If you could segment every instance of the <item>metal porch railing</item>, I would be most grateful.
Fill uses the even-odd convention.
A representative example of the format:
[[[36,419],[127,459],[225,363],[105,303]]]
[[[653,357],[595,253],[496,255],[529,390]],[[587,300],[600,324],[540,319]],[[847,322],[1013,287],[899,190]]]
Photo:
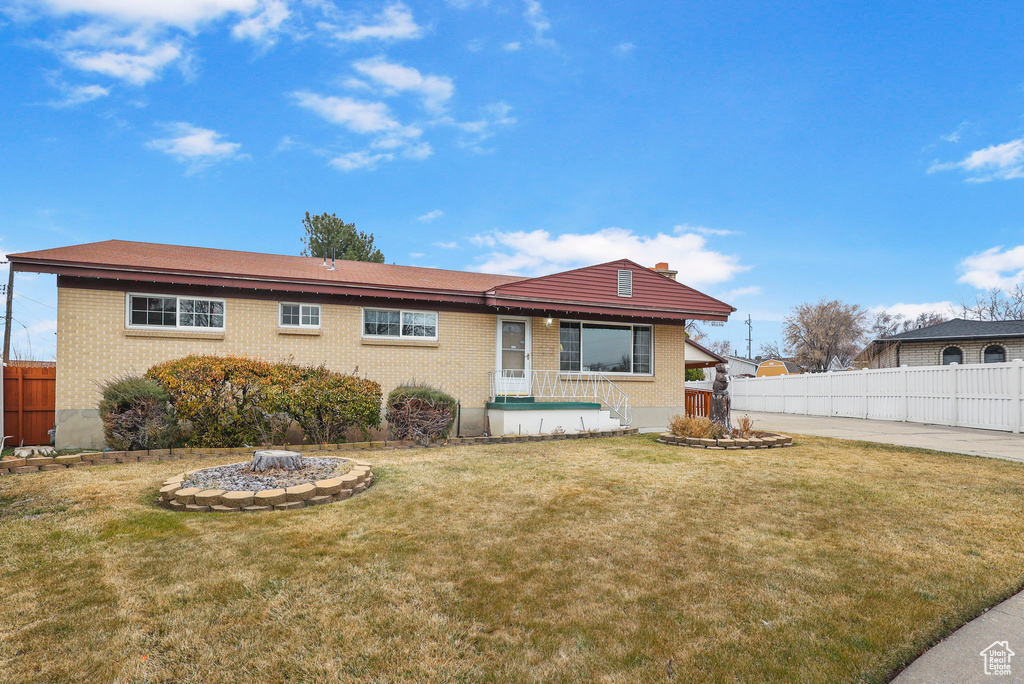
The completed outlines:
[[[502,370],[488,372],[490,396],[494,402],[500,397],[517,396],[532,396],[539,399],[548,399],[589,400],[601,403],[626,426],[630,425],[632,418],[628,394],[602,373],[567,373],[551,370]]]

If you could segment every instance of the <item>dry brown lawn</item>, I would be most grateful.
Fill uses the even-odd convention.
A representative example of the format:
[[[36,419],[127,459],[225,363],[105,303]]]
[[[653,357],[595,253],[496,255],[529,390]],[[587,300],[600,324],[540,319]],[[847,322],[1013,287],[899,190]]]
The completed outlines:
[[[792,448],[757,451],[709,451],[656,445],[651,435],[623,438],[369,453],[379,480],[369,491],[343,502],[289,513],[221,515],[172,513],[152,505],[160,481],[178,471],[232,460],[134,464],[0,478],[0,682],[291,682],[883,682],[939,636],[1024,586],[1024,467],[1007,462],[808,437]]]

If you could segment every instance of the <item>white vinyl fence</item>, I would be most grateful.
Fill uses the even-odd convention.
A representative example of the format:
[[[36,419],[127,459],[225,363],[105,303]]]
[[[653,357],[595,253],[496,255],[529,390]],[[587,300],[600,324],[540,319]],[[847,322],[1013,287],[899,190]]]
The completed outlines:
[[[1008,363],[909,367],[754,378],[733,378],[729,384],[733,410],[863,418],[868,419],[913,422],[1019,432],[1024,428],[1024,362],[1018,359]]]

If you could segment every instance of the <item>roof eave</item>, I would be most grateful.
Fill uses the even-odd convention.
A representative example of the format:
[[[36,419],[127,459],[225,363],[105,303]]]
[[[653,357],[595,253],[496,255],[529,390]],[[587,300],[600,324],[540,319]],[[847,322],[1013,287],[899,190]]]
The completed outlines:
[[[154,269],[137,269],[88,264],[21,259],[12,259],[11,264],[14,271],[52,273],[59,275],[140,282],[155,282],[177,284],[218,286],[260,290],[300,292],[362,296],[394,297],[479,304],[483,303],[483,292],[418,287],[413,288],[349,282],[246,276],[235,274],[219,274],[204,272],[170,271]]]

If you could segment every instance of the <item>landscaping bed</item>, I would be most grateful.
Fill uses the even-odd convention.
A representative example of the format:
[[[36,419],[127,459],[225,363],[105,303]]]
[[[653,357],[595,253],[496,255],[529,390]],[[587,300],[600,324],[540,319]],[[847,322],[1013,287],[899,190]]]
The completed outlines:
[[[794,439],[790,436],[776,433],[758,432],[756,436],[752,436],[748,438],[735,437],[723,438],[702,438],[676,435],[670,432],[660,433],[657,440],[659,443],[700,448],[719,449],[757,449],[792,446]]]
[[[342,500],[364,491],[374,482],[370,464],[332,457],[308,457],[302,459],[303,467],[293,470],[272,469],[262,472],[252,472],[252,462],[237,463],[200,469],[179,474],[164,481],[157,500],[158,505],[172,510],[191,512],[260,512],[278,510],[290,510]]]

